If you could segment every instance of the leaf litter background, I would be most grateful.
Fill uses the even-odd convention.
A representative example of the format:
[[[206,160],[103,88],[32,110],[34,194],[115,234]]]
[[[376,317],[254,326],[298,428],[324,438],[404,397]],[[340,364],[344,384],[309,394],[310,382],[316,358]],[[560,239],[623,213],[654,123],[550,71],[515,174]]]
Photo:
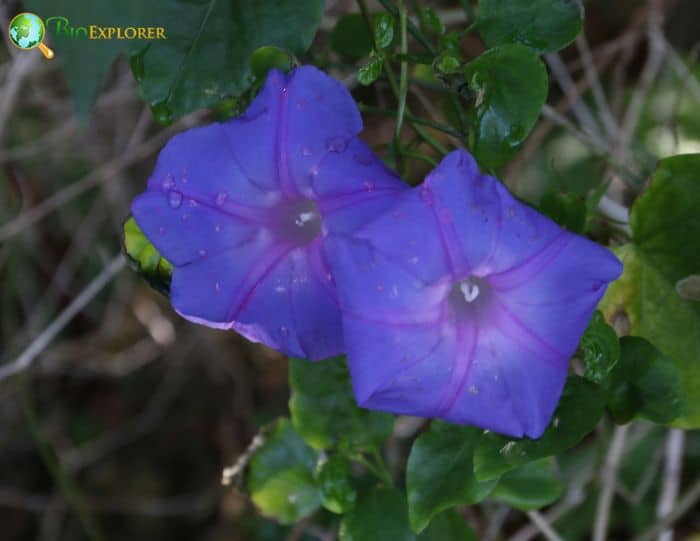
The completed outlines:
[[[250,44],[237,58],[216,53],[232,46],[206,37],[229,32],[219,22],[232,14],[213,12],[205,33],[189,21],[202,15],[202,5],[177,1],[153,15],[154,24],[165,17],[184,43],[193,43],[214,62],[191,64],[181,75],[171,67],[183,50],[165,51],[162,57],[111,58],[130,50],[119,43],[102,42],[92,64],[70,61],[72,50],[64,49],[65,66],[5,46],[0,52],[0,351],[3,363],[26,359],[27,350],[71,303],[84,299],[71,321],[52,343],[39,344],[17,375],[0,370],[0,521],[3,540],[147,539],[152,540],[335,540],[338,522],[326,511],[287,527],[261,517],[243,490],[220,485],[222,470],[242,455],[262,425],[288,414],[288,370],[294,382],[310,381],[305,367],[235,336],[189,324],[174,315],[167,302],[134,273],[122,270],[119,240],[131,198],[143,189],[157,152],[172,133],[237,111],[238,101],[227,97],[247,88],[256,66],[248,67],[225,88],[213,88],[209,83],[263,42]],[[700,150],[700,92],[696,22],[700,9],[694,1],[586,1],[585,33],[592,57],[576,44],[545,58],[550,77],[545,115],[521,111],[526,125],[537,124],[510,161],[501,157],[500,140],[483,137],[481,159],[495,167],[510,189],[571,229],[607,238],[610,225],[595,215],[591,201],[611,174],[601,152],[641,164],[636,178],[648,179],[657,158]],[[679,434],[637,419],[623,436],[606,417],[582,443],[553,460],[543,458],[517,470],[497,452],[507,440],[493,439],[474,452],[470,428],[452,428],[436,423],[421,435],[407,466],[408,451],[425,424],[400,418],[385,445],[386,462],[394,476],[430,467],[440,474],[440,451],[467,449],[464,467],[477,473],[466,485],[442,488],[442,497],[464,505],[470,495],[490,488],[492,472],[509,470],[485,502],[437,515],[429,539],[471,538],[524,540],[539,537],[538,515],[567,540],[590,539],[600,497],[610,497],[610,472],[618,471],[609,526],[611,539],[633,539],[653,529],[661,489],[667,479],[679,481],[681,494],[696,486],[700,467],[700,434],[687,431],[679,459],[680,474],[669,470],[668,454]],[[654,338],[667,355],[679,352],[689,393],[697,389],[697,369],[689,369],[700,334],[697,308],[679,318],[685,305],[668,303],[675,282],[692,271],[694,230],[660,239],[647,234],[655,222],[635,217],[644,212],[661,221],[669,218],[642,200],[632,216],[634,245],[618,248],[627,270],[602,310],[621,329]],[[383,146],[392,138],[395,120],[370,111],[394,107],[392,93],[384,80],[370,87],[356,86],[354,73],[365,64],[372,43],[363,26],[343,16],[358,11],[354,1],[305,1],[306,19],[278,13],[291,30],[279,44],[301,53],[320,22],[320,30],[303,60],[323,67],[349,86],[366,111],[364,141]],[[348,538],[366,539],[381,527],[389,540],[393,524],[385,517],[405,513],[404,495],[386,488],[373,492],[340,530]],[[603,148],[582,144],[573,126],[591,127],[577,95],[605,122],[586,71],[593,64],[608,94],[611,118],[627,128]],[[122,24],[136,4],[127,2],[114,12],[76,2],[31,0],[23,8],[106,24]],[[411,85],[407,100],[413,115],[437,121],[451,110],[429,84]],[[392,429],[385,419],[347,418],[347,430],[379,442]],[[459,2],[430,2],[448,29],[463,29],[468,21]],[[691,539],[700,529],[700,514],[690,506],[676,524],[675,539]],[[299,465],[293,476],[310,476],[317,451],[292,442]],[[662,197],[689,202],[673,220],[691,224],[692,197],[661,185]],[[322,449],[333,429],[308,422],[300,433]],[[633,338],[621,342],[622,366],[632,358],[654,358]],[[310,405],[298,395],[289,406],[302,417],[328,397],[308,389]],[[629,410],[631,387],[608,408],[618,421],[638,414]],[[467,60],[480,55],[485,44],[472,32],[458,45]],[[411,525],[427,521],[431,511],[409,487],[408,499],[414,506]],[[687,244],[687,257],[654,258],[659,244]],[[670,411],[650,402],[639,416],[662,424]],[[411,159],[407,180],[418,184],[431,165]],[[5,23],[24,6],[14,1],[0,3],[0,17]],[[508,96],[484,96],[483,113],[508,103]],[[274,438],[297,438],[287,423],[274,424]],[[485,29],[482,36],[490,47],[501,44],[504,35]],[[629,318],[616,318],[616,301],[631,303]],[[241,0],[217,9],[244,9],[253,4]],[[639,274],[651,296],[633,290]],[[670,43],[661,54],[654,46],[660,34]],[[444,146],[455,141],[436,131],[433,136]],[[546,51],[556,49],[545,42],[528,45]],[[331,32],[341,18],[348,31]],[[650,376],[637,366],[636,382]],[[189,103],[188,91],[206,98]],[[356,430],[366,422],[372,423],[368,434]],[[537,446],[525,450],[532,459],[538,456]],[[641,317],[651,309],[657,320]],[[685,414],[697,416],[697,403]],[[131,71],[145,78],[137,85]],[[461,465],[448,462],[448,473]],[[575,404],[589,411],[594,404]]]

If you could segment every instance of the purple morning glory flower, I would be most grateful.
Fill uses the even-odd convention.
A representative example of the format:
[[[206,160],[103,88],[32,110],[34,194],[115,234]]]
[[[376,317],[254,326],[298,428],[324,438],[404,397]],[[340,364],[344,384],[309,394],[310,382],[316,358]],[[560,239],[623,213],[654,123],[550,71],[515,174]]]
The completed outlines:
[[[233,329],[253,341],[260,342],[290,355],[316,360],[342,353],[344,347],[333,276],[325,260],[323,246],[330,233],[348,233],[387,206],[405,186],[356,136],[362,129],[362,120],[350,94],[342,85],[315,68],[306,65],[286,75],[273,69],[260,93],[242,117],[193,129],[173,137],[161,152],[146,191],[134,200],[131,212],[142,230],[163,256],[174,265],[170,299],[176,311],[191,321],[222,329]]]
[[[474,425],[513,436],[539,437],[547,426],[562,391],[570,358],[608,282],[620,275],[622,265],[612,253],[587,239],[570,233],[514,198],[496,178],[480,174],[474,159],[462,150],[450,153],[419,187],[399,195],[393,205],[353,234],[332,239],[326,249],[337,281],[343,319],[346,349],[355,393],[361,406],[403,414],[439,418],[456,423]]]

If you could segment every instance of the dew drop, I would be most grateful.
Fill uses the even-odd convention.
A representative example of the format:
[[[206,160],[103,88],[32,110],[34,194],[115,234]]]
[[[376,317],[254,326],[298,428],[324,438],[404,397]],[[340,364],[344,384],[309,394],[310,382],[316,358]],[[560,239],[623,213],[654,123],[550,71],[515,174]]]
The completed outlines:
[[[475,395],[479,394],[479,390],[478,389],[475,385],[471,385],[468,389],[468,392]]]
[[[199,203],[194,199],[190,199],[189,198],[188,203],[191,208],[195,208],[199,206]]]
[[[280,294],[285,292],[286,291],[286,287],[282,286],[283,285],[279,285],[275,287],[275,291]]]
[[[221,289],[221,284],[218,282],[216,282],[214,286],[216,292],[220,292],[222,288]]]
[[[219,206],[223,206],[226,201],[228,197],[228,196],[227,192],[223,191],[221,191],[217,193],[215,200],[216,205]]]
[[[376,286],[376,290],[380,292],[384,290],[384,285],[380,283],[379,282]]]
[[[374,182],[369,180],[368,180],[363,183],[364,187],[367,192],[371,192],[374,190],[375,186]]]
[[[161,187],[164,192],[168,192],[173,188],[175,187],[175,182],[171,175],[169,173],[164,179],[161,184]]]
[[[159,227],[159,234],[163,235],[165,232],[165,228],[163,227]]]
[[[418,256],[413,256],[408,259],[408,261],[409,263],[414,264],[414,265],[418,263],[420,259],[419,258]]]
[[[326,144],[327,149],[332,152],[337,153],[341,153],[345,151],[347,145],[345,140],[341,137],[335,137],[328,140]]]
[[[189,214],[185,213],[184,212],[181,216],[181,220],[182,222],[186,222],[189,218]]]
[[[216,224],[214,228],[216,230],[214,231],[218,233],[220,232],[222,228],[220,224]]]
[[[207,251],[203,249],[199,249],[198,251],[198,255],[201,257],[205,257],[207,255]]]
[[[513,206],[509,206],[511,207],[508,207],[507,212],[508,217],[512,218],[515,216],[516,212],[514,207]]]
[[[178,209],[182,203],[183,197],[182,193],[176,190],[171,190],[168,195],[168,202],[170,207],[174,209]]]
[[[552,422],[554,428],[558,428],[559,426],[560,421],[558,417],[554,417],[553,421]]]
[[[282,326],[279,328],[279,332],[284,336],[288,336],[289,334],[289,330],[286,326]]]
[[[313,153],[312,152],[308,147],[304,146],[301,149],[301,155],[307,157],[312,156]]]

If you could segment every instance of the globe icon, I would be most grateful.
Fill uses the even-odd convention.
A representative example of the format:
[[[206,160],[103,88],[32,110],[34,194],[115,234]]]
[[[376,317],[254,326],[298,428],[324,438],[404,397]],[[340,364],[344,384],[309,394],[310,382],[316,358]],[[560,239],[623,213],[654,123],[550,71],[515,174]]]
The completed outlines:
[[[12,43],[17,47],[24,50],[32,49],[38,47],[46,58],[53,58],[53,51],[43,44],[43,40],[45,36],[45,27],[41,18],[33,13],[25,12],[19,14],[12,18],[9,25],[9,36]]]

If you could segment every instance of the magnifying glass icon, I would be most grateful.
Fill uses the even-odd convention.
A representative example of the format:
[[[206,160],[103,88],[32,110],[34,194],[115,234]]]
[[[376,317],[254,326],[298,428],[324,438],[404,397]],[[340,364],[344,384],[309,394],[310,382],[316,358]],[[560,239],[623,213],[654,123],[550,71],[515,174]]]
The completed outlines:
[[[44,22],[40,17],[33,13],[27,12],[23,12],[13,17],[9,24],[8,31],[10,40],[15,47],[24,50],[28,50],[38,48],[47,60],[54,58],[54,51],[43,43],[46,32]]]

